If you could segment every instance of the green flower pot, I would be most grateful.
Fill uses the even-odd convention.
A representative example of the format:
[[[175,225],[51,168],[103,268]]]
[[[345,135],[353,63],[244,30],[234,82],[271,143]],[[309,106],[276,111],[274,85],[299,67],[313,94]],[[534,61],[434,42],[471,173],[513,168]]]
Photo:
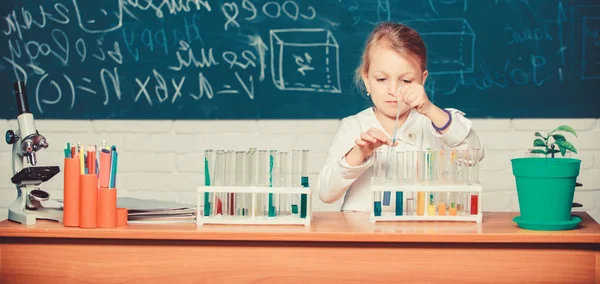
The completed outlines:
[[[521,215],[514,219],[522,228],[538,230],[556,230],[569,229],[577,225],[582,220],[571,216],[572,205],[576,183],[576,179],[579,174],[581,161],[579,159],[567,158],[526,157],[511,160],[513,173],[515,177]]]

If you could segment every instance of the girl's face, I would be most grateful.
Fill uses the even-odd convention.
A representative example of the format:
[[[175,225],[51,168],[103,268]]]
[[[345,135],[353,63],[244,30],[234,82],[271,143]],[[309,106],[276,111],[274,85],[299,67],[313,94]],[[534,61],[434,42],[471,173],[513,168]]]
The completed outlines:
[[[400,108],[400,115],[406,114],[410,107],[402,102],[398,103],[395,96],[400,86],[412,83],[417,83],[423,85],[427,76],[427,71],[423,71],[415,64],[392,49],[375,45],[370,51],[369,55],[371,60],[368,68],[368,72],[362,74],[362,78],[368,92],[369,93],[377,111],[388,117],[395,119],[398,108]]]

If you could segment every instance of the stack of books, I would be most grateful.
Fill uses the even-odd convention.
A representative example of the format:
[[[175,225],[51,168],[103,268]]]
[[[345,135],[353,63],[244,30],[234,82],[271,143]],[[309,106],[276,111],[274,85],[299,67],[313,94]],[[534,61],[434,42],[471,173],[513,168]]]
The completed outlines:
[[[128,197],[119,197],[117,201],[117,206],[120,208],[128,208],[128,224],[146,224],[169,223],[194,223],[196,219],[197,207],[194,205],[181,204],[176,202],[134,198]]]

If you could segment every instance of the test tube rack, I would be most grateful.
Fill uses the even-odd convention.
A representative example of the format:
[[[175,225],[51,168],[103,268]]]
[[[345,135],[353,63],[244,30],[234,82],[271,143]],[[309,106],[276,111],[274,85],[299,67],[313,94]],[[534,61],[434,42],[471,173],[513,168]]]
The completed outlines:
[[[371,188],[373,192],[371,205],[372,207],[370,219],[372,223],[384,221],[457,221],[482,223],[482,187],[480,183],[464,184],[399,184],[395,183],[389,184],[372,184]],[[429,195],[433,193],[452,193],[477,194],[477,203],[475,215],[465,209],[464,214],[451,215],[447,214],[444,215],[432,214],[428,208]],[[397,192],[402,192],[403,196],[402,203],[406,205],[407,193],[412,193],[414,200],[414,213],[404,211],[401,215],[397,215],[396,212],[389,212],[382,211],[380,216],[376,216],[374,195],[379,192],[390,192],[392,196]],[[417,213],[417,208],[420,202],[424,209],[422,214]],[[424,193],[425,198],[422,200],[417,200],[418,193]],[[467,198],[468,208],[471,208],[470,198]],[[406,210],[406,206],[404,206],[403,210]]]
[[[312,218],[312,199],[310,187],[295,187],[241,186],[198,186],[198,190],[197,225],[200,226],[207,224],[240,225],[303,225],[309,228]],[[248,214],[243,216],[222,214],[205,216],[204,208],[206,196],[212,194],[218,193],[231,194],[241,193],[246,194],[251,194],[251,207]],[[295,214],[290,214],[270,216],[266,216],[258,213],[260,212],[258,202],[259,198],[266,196],[271,194],[276,195],[280,194],[283,195],[297,194],[299,197],[298,212]]]

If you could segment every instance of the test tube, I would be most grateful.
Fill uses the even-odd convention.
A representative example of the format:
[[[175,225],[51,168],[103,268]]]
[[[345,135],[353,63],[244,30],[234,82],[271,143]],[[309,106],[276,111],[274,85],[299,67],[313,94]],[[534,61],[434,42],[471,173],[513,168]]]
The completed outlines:
[[[258,186],[263,187],[271,187],[270,178],[271,176],[270,171],[271,167],[270,162],[270,155],[268,151],[264,150],[259,150],[258,155]],[[271,194],[261,194],[260,198],[257,198],[260,205],[259,210],[260,216],[268,216],[268,198]]]
[[[415,207],[414,192],[406,192],[406,215],[412,216],[411,215],[415,214]]]
[[[374,173],[373,176],[374,182],[376,185],[380,185],[384,183],[385,175],[384,162],[383,151],[379,148],[375,150],[375,158],[373,168]],[[374,216],[381,216],[382,210],[382,196],[383,192],[379,191],[373,191],[373,198],[374,206],[373,204],[374,212],[373,210]]]
[[[215,168],[214,181],[213,186],[224,186],[225,184],[225,151],[223,150],[217,150],[215,164]],[[215,193],[212,197],[211,215],[223,215],[223,193]]]
[[[308,166],[308,156],[309,150],[302,150],[301,157],[301,186],[307,188],[309,187]],[[300,217],[302,218],[306,218],[308,213],[308,196],[305,192],[301,194],[300,207]]]
[[[433,192],[428,192],[428,198],[427,211],[427,215],[430,216],[434,216],[436,211],[436,194]]]
[[[427,155],[426,157],[427,152],[425,151],[417,151],[417,170],[416,183],[419,184],[424,184],[425,182],[428,178],[427,163]]]
[[[296,187],[301,187],[301,154],[299,150],[292,150],[292,177],[291,186]],[[298,208],[299,200],[299,194],[292,194],[291,199],[291,214],[298,214],[299,212]]]
[[[279,152],[279,187],[290,187],[289,181],[290,181],[289,175],[288,162],[288,152],[284,151]],[[277,215],[289,215],[291,210],[290,211],[288,207],[290,195],[281,192],[278,196],[278,210]]]
[[[250,148],[246,154],[246,173],[247,171],[246,180],[246,185],[249,187],[254,187],[258,186],[258,171],[257,156],[258,154],[256,148]],[[257,197],[257,193],[249,193],[246,197],[246,201],[247,209],[249,210],[248,215],[253,217],[257,216],[259,206]]]
[[[233,150],[228,150],[226,153],[226,186],[235,186],[236,184],[236,152]],[[224,215],[228,215],[233,216],[235,215],[235,193],[227,192],[225,198],[224,211]]]
[[[444,185],[448,184],[449,171],[448,173],[449,164],[448,166],[449,161],[447,152],[443,149],[440,149],[436,151],[437,173],[437,183]]]
[[[439,163],[438,160],[437,151],[432,149],[428,149],[427,152],[428,163],[427,167],[428,175],[427,184],[435,184],[437,180],[438,176],[438,169],[437,167]]]
[[[479,182],[479,162],[478,164],[479,149],[470,149],[469,152],[470,167],[469,170],[469,184],[478,184]]]
[[[405,171],[404,164],[405,157],[404,152],[395,152],[395,171],[396,175],[395,179],[397,184],[404,184],[405,180],[404,179],[404,175]],[[403,191],[396,191],[395,196],[395,211],[397,217],[403,215]]]
[[[458,183],[461,184],[468,184],[469,179],[470,157],[469,159],[470,154],[468,149],[464,149],[462,150],[458,150]]]
[[[278,167],[277,150],[269,150],[269,161],[270,169],[269,167],[270,178],[270,182],[269,187],[277,187],[277,179]],[[268,217],[276,217],[276,194],[270,191],[268,198]]]
[[[385,184],[398,185],[398,160],[397,162],[398,153],[394,151],[388,151],[388,155],[385,164]],[[384,191],[382,206],[390,206],[392,202],[392,192],[388,191]]]
[[[446,192],[438,192],[437,195],[437,199],[438,215],[443,216],[445,216],[448,208],[447,209],[447,204],[448,200],[447,199],[447,194],[450,194]]]
[[[448,203],[449,209],[448,211],[450,216],[456,216],[458,211],[458,205],[457,201],[458,193],[456,192],[452,192],[448,194]]]
[[[236,186],[241,188],[246,186],[246,152],[242,151],[236,151]],[[235,206],[235,214],[241,216],[247,216],[246,193],[240,192],[234,194]]]
[[[204,168],[205,186],[211,186],[214,181],[214,174],[216,158],[216,151],[212,149],[205,150]],[[203,211],[204,216],[210,216],[211,209],[212,193],[208,191],[204,193],[204,213]]]
[[[383,151],[380,147],[374,151],[374,155],[373,174],[374,182],[376,185],[380,185],[384,184],[385,179],[386,175],[385,159],[383,155]]]
[[[478,193],[475,192],[470,194],[470,214],[473,215],[477,215],[478,213],[479,202],[478,197]]]
[[[423,216],[425,211],[425,206],[427,202],[425,198],[425,192],[420,191],[422,192],[417,192],[417,199],[416,203],[417,203],[416,209],[418,217],[419,216]]]

